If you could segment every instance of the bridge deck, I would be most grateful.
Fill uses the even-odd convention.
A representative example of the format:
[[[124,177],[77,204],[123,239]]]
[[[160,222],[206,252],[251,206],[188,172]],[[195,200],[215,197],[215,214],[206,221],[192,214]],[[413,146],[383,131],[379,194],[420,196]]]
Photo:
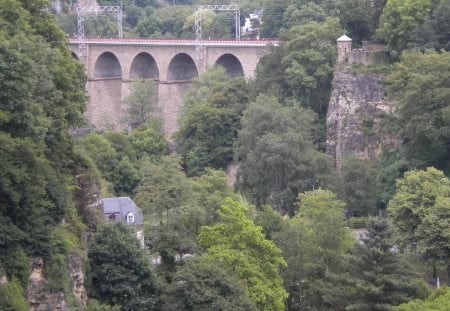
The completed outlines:
[[[131,45],[176,46],[196,46],[196,40],[191,38],[162,38],[164,39],[156,38],[106,38],[84,37],[82,42],[91,45]],[[218,46],[222,47],[227,46],[242,46],[247,47],[256,46],[279,45],[280,41],[277,39],[243,39],[239,40],[233,39],[202,39],[202,46]],[[75,37],[71,37],[69,40],[69,44],[80,44],[79,38]]]

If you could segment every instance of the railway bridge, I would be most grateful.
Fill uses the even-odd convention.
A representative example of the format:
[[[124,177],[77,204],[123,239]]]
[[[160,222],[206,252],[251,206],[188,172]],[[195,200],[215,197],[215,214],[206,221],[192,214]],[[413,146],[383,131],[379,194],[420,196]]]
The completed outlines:
[[[68,44],[73,56],[81,60],[85,64],[88,80],[86,88],[90,99],[86,115],[89,122],[95,127],[109,129],[119,129],[125,126],[123,122],[124,110],[122,99],[129,95],[131,83],[137,79],[154,79],[158,86],[158,103],[166,136],[170,138],[177,128],[177,115],[183,101],[183,95],[192,83],[191,81],[210,66],[218,65],[224,67],[227,74],[231,76],[243,76],[248,79],[253,79],[257,65],[262,56],[270,50],[269,46],[280,44],[277,40],[267,40],[203,39],[200,46],[194,39],[102,38],[83,38],[83,45],[75,38],[70,38]],[[82,45],[84,50],[79,50]]]

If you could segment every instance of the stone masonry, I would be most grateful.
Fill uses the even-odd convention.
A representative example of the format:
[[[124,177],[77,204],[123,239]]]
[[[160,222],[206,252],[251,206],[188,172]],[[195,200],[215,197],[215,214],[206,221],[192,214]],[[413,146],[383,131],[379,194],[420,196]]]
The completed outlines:
[[[382,126],[383,118],[394,112],[395,103],[385,95],[383,83],[386,78],[384,74],[367,72],[363,73],[352,72],[352,64],[371,65],[375,55],[385,55],[386,51],[383,45],[371,42],[363,42],[363,49],[351,50],[351,39],[344,35],[337,40],[338,52],[338,63],[335,69],[332,92],[327,113],[327,129],[326,150],[335,160],[336,167],[340,168],[343,160],[348,156],[353,154],[364,159],[376,159],[381,153],[382,144],[392,147],[399,143],[397,139],[384,132]]]
[[[197,58],[195,41],[191,39],[169,40],[135,39],[90,39],[86,38],[87,56],[84,62],[88,76],[87,91],[90,99],[86,115],[89,123],[95,127],[106,129],[124,129],[124,108],[122,104],[123,99],[128,95],[131,83],[138,78],[152,78],[158,83],[158,103],[162,116],[163,125],[166,137],[170,138],[177,129],[177,123],[178,113],[183,102],[183,96],[190,85],[193,78],[210,66],[220,64],[228,71],[242,75],[248,79],[252,79],[257,65],[262,56],[269,51],[269,45],[276,45],[279,41],[261,41],[257,40],[241,41],[226,40],[220,41],[204,40],[203,47],[203,59],[201,64]],[[74,56],[78,58],[78,43],[76,39],[72,39],[69,43],[69,47]]]

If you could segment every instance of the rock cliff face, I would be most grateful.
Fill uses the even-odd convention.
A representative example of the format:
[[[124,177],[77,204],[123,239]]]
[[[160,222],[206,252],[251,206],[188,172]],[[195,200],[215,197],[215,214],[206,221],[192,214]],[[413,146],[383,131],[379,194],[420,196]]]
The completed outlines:
[[[32,272],[30,276],[26,292],[27,299],[30,305],[30,311],[69,311],[69,307],[66,301],[65,294],[61,291],[53,292],[49,290],[46,280],[43,275],[43,269],[44,263],[43,259],[38,257],[32,259]],[[82,269],[82,262],[80,257],[76,255],[71,255],[69,259],[69,266],[74,298],[76,299],[76,304],[80,306],[85,306],[87,302],[87,295],[84,286],[84,273]]]
[[[380,155],[382,143],[392,146],[397,145],[397,139],[383,132],[381,122],[386,115],[393,113],[394,103],[386,97],[383,89],[384,75],[376,73],[359,73],[355,74],[350,72],[350,67],[346,66],[338,66],[335,71],[332,93],[329,105],[327,117],[327,138],[326,145],[327,153],[335,158],[335,166],[339,169],[344,158],[349,155],[354,154],[363,159],[372,159],[376,158]]]
[[[43,258],[34,258],[32,262],[32,271],[27,288],[26,293],[27,299],[30,305],[30,311],[48,311],[52,310],[63,311],[68,311],[68,309],[63,292],[49,293],[46,285],[46,281],[43,275]]]

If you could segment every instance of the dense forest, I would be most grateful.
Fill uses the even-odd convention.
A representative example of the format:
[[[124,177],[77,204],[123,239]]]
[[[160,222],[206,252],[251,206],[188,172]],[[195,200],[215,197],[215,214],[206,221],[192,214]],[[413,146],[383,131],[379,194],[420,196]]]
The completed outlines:
[[[77,32],[75,1],[0,0],[0,310],[28,310],[47,296],[63,297],[65,310],[107,311],[112,310],[389,310],[400,311],[427,310],[449,311],[450,297],[450,255],[450,1],[444,0],[240,0],[242,24],[250,13],[260,12],[261,18],[252,20],[253,30],[243,36],[278,38],[283,42],[262,58],[253,80],[227,76],[223,68],[211,68],[194,80],[186,95],[175,137],[170,141],[164,136],[155,101],[156,81],[136,80],[129,96],[125,98],[127,130],[121,132],[90,128],[84,114],[88,100],[85,90],[86,77],[83,65],[72,57],[66,45],[67,37]],[[371,160],[349,155],[338,169],[332,157],[325,152],[327,113],[337,56],[336,39],[346,32],[356,48],[366,39],[386,43],[391,55],[387,63],[348,68],[357,72],[376,72],[385,75],[384,91],[395,103],[395,113],[384,116],[382,129],[398,141],[396,147],[382,145],[380,158]],[[216,1],[176,0],[123,0],[124,37],[193,37],[194,5]],[[131,197],[143,211],[144,248],[136,237],[133,226],[105,220],[96,203],[102,197]],[[222,12],[203,11],[204,36],[228,38],[234,35],[232,16]],[[86,36],[114,36],[117,30],[113,16],[86,17]],[[88,300],[75,293],[72,267],[77,257],[81,263]],[[41,261],[43,285],[38,298],[31,295],[30,276]],[[236,182],[231,186],[225,172],[228,167],[237,167]],[[116,0],[101,0],[100,5],[117,5]]]

